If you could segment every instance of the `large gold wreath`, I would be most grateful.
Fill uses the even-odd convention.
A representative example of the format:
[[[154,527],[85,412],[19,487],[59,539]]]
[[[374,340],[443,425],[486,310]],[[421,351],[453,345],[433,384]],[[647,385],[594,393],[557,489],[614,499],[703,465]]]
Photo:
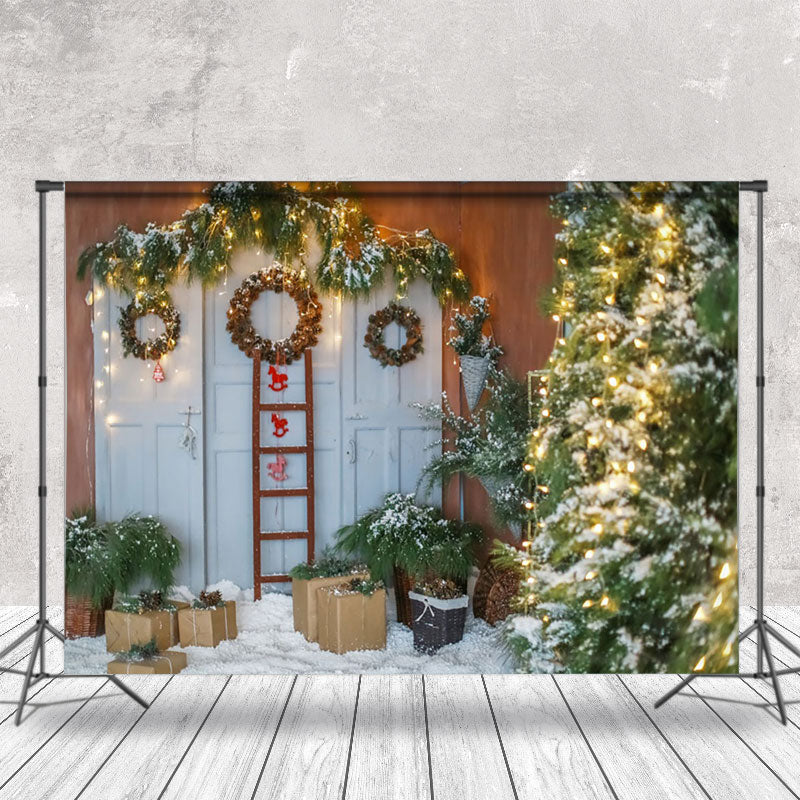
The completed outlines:
[[[282,363],[288,364],[300,358],[306,349],[315,346],[322,331],[322,308],[317,295],[305,275],[285,268],[278,263],[249,275],[233,294],[227,314],[228,318],[226,329],[230,332],[232,341],[251,359],[259,350],[261,359],[271,364]],[[259,335],[254,328],[250,315],[252,304],[263,291],[286,292],[297,304],[298,323],[291,335],[274,342]]]

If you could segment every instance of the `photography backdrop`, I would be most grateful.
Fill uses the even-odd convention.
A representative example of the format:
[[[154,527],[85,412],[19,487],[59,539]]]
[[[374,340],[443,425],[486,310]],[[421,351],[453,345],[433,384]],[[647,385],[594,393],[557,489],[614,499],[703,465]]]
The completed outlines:
[[[800,261],[796,222],[800,214],[800,161],[797,148],[798,21],[796,8],[743,2],[669,8],[654,20],[647,5],[569,3],[552,12],[508,3],[489,9],[475,2],[452,11],[443,5],[418,4],[396,22],[371,9],[337,7],[310,22],[307,4],[279,9],[253,26],[254,6],[237,17],[220,17],[217,6],[189,6],[174,13],[188,22],[165,41],[153,3],[126,10],[84,8],[65,19],[51,16],[52,4],[45,1],[5,14],[2,62],[5,118],[0,135],[6,159],[6,190],[0,200],[6,246],[0,252],[0,331],[13,346],[0,351],[3,386],[0,551],[6,570],[0,602],[32,604],[36,597],[36,498],[35,407],[36,203],[32,181],[41,177],[186,179],[199,175],[296,175],[299,162],[305,173],[333,178],[442,177],[547,179],[619,174],[621,163],[631,175],[653,174],[732,179],[768,176],[765,285],[781,286],[780,300],[767,295],[767,571],[767,602],[797,602],[800,573],[793,520],[800,502],[796,479],[798,361],[796,284],[786,278],[786,265]],[[743,600],[754,599],[754,504],[747,501],[755,481],[754,382],[744,380],[741,388]],[[51,479],[49,581],[52,602],[60,602],[63,568],[61,497],[57,477],[64,473],[63,406],[52,392],[49,438]],[[751,225],[742,225],[742,365],[754,374],[754,242]],[[51,385],[58,387],[64,322],[56,302],[51,302]],[[50,198],[51,262],[64,258],[58,195]],[[742,219],[754,222],[755,199],[745,200]],[[159,63],[163,81],[150,82],[152,63]],[[55,274],[51,299],[64,294]]]
[[[67,604],[67,669],[92,673],[100,653],[113,653],[109,671],[156,668],[209,672],[344,671],[720,672],[737,669],[737,508],[738,184],[642,182],[359,184],[251,183],[119,185],[69,183],[66,188],[67,284]],[[479,567],[471,611],[467,611],[472,567]],[[394,586],[394,606],[387,604],[382,581]]]

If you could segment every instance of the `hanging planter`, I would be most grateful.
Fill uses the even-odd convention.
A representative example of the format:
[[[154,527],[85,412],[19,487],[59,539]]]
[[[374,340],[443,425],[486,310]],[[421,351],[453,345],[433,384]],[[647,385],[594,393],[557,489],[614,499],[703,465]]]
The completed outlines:
[[[463,355],[460,358],[460,367],[465,395],[470,412],[476,407],[485,387],[489,369],[493,359],[488,355],[483,356]]]
[[[451,328],[456,334],[447,341],[460,358],[460,368],[465,394],[470,412],[476,407],[486,384],[490,368],[504,351],[496,345],[493,337],[484,335],[483,328],[490,318],[488,299],[476,295],[470,301],[467,313],[457,312],[453,315]]]

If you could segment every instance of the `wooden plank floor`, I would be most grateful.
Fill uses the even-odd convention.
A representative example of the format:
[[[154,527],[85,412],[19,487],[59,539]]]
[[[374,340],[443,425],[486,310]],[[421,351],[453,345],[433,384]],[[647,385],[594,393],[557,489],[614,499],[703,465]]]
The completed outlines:
[[[779,725],[770,685],[749,679],[702,679],[657,711],[652,703],[678,681],[678,676],[310,676],[288,677],[220,676],[132,677],[126,680],[152,704],[146,712],[102,677],[44,681],[36,685],[21,728],[12,723],[21,677],[0,673],[0,800],[93,800],[177,798],[219,800],[247,798],[382,800],[477,800],[678,798],[800,798],[800,675],[784,676],[782,684],[791,720],[787,729]],[[32,624],[36,610],[28,607],[0,607],[0,650]],[[767,614],[789,640],[800,646],[800,608],[769,608]],[[742,669],[755,669],[755,644],[747,640],[739,650]],[[59,643],[47,642],[51,671],[60,669],[63,656]],[[777,642],[772,649],[780,667],[800,666]],[[23,645],[0,664],[20,668],[28,651]],[[742,622],[748,624],[755,612],[742,609]],[[52,609],[52,621],[60,623],[60,610]]]

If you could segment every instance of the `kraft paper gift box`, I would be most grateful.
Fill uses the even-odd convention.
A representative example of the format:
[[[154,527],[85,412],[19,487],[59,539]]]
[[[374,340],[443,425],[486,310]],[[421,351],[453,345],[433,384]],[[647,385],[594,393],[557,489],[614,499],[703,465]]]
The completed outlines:
[[[178,626],[177,615],[181,609],[188,608],[188,603],[177,601],[169,601],[170,605],[175,607],[175,611],[166,610],[146,611],[141,613],[110,610],[105,612],[106,644],[107,652],[125,652],[135,645],[144,645],[154,639],[160,652],[178,643]]]
[[[386,645],[386,593],[384,589],[378,589],[371,595],[348,589],[347,585],[342,585],[341,582],[337,585],[319,588],[317,597],[318,611],[318,641],[321,649],[340,654],[350,651],[383,649]]]
[[[150,658],[135,660],[116,659],[109,662],[107,669],[108,674],[176,674],[182,671],[187,665],[187,654],[175,651],[164,651]]]
[[[237,638],[238,634],[236,619],[236,605],[234,601],[226,601],[225,603],[211,608],[184,608],[178,612],[178,623],[180,647],[195,646],[215,647],[223,640]]]
[[[359,579],[365,580],[369,579],[369,574],[359,572],[352,575],[314,578],[308,580],[292,579],[293,618],[295,631],[302,633],[307,640],[313,642],[318,640],[318,600],[317,591],[321,588],[341,584],[346,580]]]

